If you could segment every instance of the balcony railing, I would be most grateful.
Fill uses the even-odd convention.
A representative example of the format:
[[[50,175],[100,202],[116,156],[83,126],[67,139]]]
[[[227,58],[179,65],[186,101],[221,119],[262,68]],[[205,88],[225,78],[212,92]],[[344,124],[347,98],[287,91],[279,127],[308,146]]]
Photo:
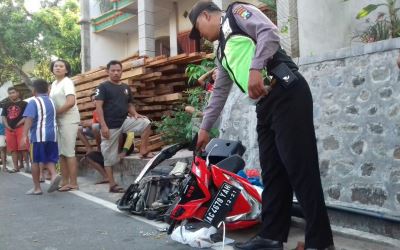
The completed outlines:
[[[126,21],[134,17],[136,15],[131,13],[133,11],[129,11],[127,7],[131,7],[134,3],[135,5],[136,0],[111,0],[112,5],[113,9],[104,13],[100,16],[92,19],[92,24],[95,32],[97,33],[110,28]]]

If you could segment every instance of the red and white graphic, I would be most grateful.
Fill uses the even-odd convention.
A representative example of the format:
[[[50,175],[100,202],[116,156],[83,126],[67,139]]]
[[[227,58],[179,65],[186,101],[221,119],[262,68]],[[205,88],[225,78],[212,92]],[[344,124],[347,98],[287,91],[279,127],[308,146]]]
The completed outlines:
[[[10,121],[11,120],[15,119],[19,117],[21,113],[21,108],[18,106],[14,105],[9,107],[8,106],[7,113],[7,117]]]

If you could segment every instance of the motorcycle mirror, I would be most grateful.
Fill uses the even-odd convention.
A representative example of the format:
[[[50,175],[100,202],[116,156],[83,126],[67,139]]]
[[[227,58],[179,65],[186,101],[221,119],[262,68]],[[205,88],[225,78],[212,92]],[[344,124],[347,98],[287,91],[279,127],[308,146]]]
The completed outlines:
[[[209,166],[209,158],[213,150],[217,147],[218,147],[218,144],[215,144],[211,149],[209,153],[207,154],[206,161],[206,165]]]
[[[197,154],[196,150],[197,152],[196,146],[198,138],[198,134],[196,133],[194,137],[193,137],[191,142],[190,142],[188,146],[188,150],[193,152],[193,160]]]

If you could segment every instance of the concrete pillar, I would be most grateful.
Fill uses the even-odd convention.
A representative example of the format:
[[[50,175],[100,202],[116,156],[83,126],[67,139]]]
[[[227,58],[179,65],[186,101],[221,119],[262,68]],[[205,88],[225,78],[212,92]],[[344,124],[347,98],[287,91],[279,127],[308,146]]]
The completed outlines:
[[[297,0],[277,0],[277,13],[278,27],[280,31],[281,41],[281,46],[287,53],[293,57],[299,57],[299,44],[298,25],[297,4]]]
[[[173,2],[172,5],[172,10],[170,14],[169,21],[169,26],[170,50],[170,56],[174,56],[178,54],[178,43],[177,39],[178,33],[178,7],[177,2]]]
[[[89,1],[87,0],[80,0],[80,8],[81,18],[79,23],[81,26],[81,71],[82,73],[87,71],[91,69],[91,65],[90,46],[90,31],[91,33],[90,24],[90,12]]]
[[[155,49],[154,26],[154,0],[138,0],[138,23],[139,45],[139,55],[146,55],[150,57],[155,57]]]

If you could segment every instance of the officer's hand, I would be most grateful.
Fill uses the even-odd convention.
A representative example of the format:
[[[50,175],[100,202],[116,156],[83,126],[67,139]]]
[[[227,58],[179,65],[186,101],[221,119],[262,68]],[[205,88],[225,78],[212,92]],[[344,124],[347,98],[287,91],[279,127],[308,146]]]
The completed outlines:
[[[209,140],[209,135],[208,131],[204,130],[205,129],[200,129],[198,133],[198,137],[196,145],[196,150],[198,151],[204,149],[207,144],[208,143],[210,139]]]
[[[253,99],[258,99],[259,97],[267,95],[267,92],[264,86],[263,78],[262,77],[262,73],[258,70],[250,70],[248,86],[248,89],[249,97]]]
[[[101,129],[101,133],[104,138],[109,139],[110,137],[109,128],[107,126],[103,126],[102,124]]]

